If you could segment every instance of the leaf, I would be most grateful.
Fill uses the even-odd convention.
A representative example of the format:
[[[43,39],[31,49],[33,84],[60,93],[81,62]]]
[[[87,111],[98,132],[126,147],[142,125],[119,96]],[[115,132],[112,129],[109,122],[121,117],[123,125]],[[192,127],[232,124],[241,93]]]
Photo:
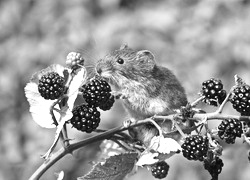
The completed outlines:
[[[175,154],[177,152],[181,150],[181,146],[178,143],[178,142],[171,138],[164,138],[164,136],[157,136],[153,137],[148,148],[141,154],[137,163],[135,164],[138,166],[150,165],[154,164],[159,161],[163,161]]]
[[[74,105],[75,100],[77,97],[79,90],[79,89],[85,82],[87,78],[87,72],[85,68],[83,67],[82,67],[73,78],[73,79],[69,86],[68,92],[67,92],[69,97],[68,102],[67,101],[70,110],[72,110]]]
[[[92,171],[83,177],[78,178],[78,180],[120,180],[124,179],[127,174],[133,170],[138,154],[136,153],[124,153],[126,154],[122,154],[109,157],[104,164],[100,163],[96,164],[92,170]]]
[[[105,159],[111,156],[117,155],[123,153],[125,153],[125,150],[118,145],[118,144],[111,140],[107,140],[107,139],[103,141],[100,145],[100,155],[97,156],[102,160],[103,159]]]
[[[26,85],[24,89],[25,91],[25,95],[29,103],[30,107],[30,111],[33,119],[36,123],[42,127],[47,128],[55,128],[56,126],[53,120],[50,112],[50,108],[56,100],[47,100],[43,98],[40,94],[38,90],[38,83],[41,76],[49,72],[56,72],[61,76],[63,76],[63,72],[65,69],[64,67],[58,64],[53,64],[48,67],[39,71],[36,73],[32,75],[30,82]],[[56,119],[60,118],[60,114],[57,112],[54,113]]]
[[[173,139],[171,138],[164,138],[164,136],[157,136],[153,137],[151,141],[149,146],[150,148],[151,149],[156,151],[160,153],[167,154],[168,154],[172,152],[176,152],[181,151],[182,148],[181,147],[179,143]]]
[[[54,123],[54,122],[50,113],[50,109],[51,105],[57,100],[46,100],[42,97],[38,91],[37,83],[31,82],[25,86],[25,94],[28,101],[30,105],[30,111],[33,119],[36,123],[42,127],[47,128],[55,128],[56,126]],[[55,115],[58,119],[58,113],[55,113]]]
[[[145,151],[140,155],[139,159],[136,164],[138,166],[150,165],[154,164],[160,160],[158,159],[157,158],[159,154],[160,153],[153,153],[149,151]]]

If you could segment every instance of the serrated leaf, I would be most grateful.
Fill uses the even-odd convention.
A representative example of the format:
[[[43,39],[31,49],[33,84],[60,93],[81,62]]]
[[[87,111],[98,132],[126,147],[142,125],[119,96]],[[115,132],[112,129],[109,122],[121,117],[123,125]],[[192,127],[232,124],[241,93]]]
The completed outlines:
[[[43,98],[40,94],[38,90],[38,83],[41,76],[49,72],[56,72],[61,76],[63,76],[63,72],[65,69],[64,67],[58,64],[53,64],[48,67],[44,69],[43,69],[36,73],[32,75],[30,82],[26,85],[24,89],[25,91],[25,95],[29,103],[30,107],[30,111],[33,119],[36,123],[42,127],[47,128],[55,128],[56,126],[53,120],[50,112],[50,108],[52,105],[56,100],[47,100]],[[60,118],[60,114],[57,112],[54,113],[56,119]]]
[[[181,147],[179,143],[173,139],[171,138],[166,138],[163,136],[156,136],[154,137],[153,137],[150,143],[150,149],[155,150],[157,152],[165,154],[170,154],[168,153],[174,152],[181,151]]]
[[[25,87],[25,94],[28,101],[30,105],[30,109],[29,109],[33,119],[36,123],[42,127],[47,128],[55,128],[56,126],[54,123],[54,122],[50,113],[50,109],[51,105],[57,100],[46,100],[42,97],[38,91],[38,88],[36,83],[30,82]],[[58,119],[58,113],[55,113],[55,115]]]
[[[98,157],[102,160],[109,158],[111,156],[117,155],[127,152],[122,148],[118,145],[118,144],[111,140],[107,140],[107,139],[103,141],[102,142],[100,145],[100,155]]]
[[[159,154],[160,153],[153,153],[149,151],[145,151],[140,155],[139,159],[136,164],[138,166],[150,165],[154,164],[160,160],[158,159],[157,158]]]
[[[124,179],[127,174],[133,170],[138,154],[136,153],[125,153],[127,154],[123,154],[112,156],[106,160],[106,162],[102,164],[103,163],[99,163],[95,165],[91,172],[90,172],[86,175],[83,177],[78,178],[78,180],[120,180]]]

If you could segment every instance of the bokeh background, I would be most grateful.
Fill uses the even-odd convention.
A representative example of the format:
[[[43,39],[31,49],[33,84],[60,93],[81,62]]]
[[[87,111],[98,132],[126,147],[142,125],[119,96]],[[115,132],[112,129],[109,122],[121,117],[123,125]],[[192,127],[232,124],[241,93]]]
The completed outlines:
[[[190,101],[198,97],[198,93],[202,82],[213,76],[222,80],[227,91],[234,83],[234,75],[238,74],[250,84],[250,0],[244,0],[117,0],[24,0],[0,0],[0,152],[0,180],[27,180],[42,162],[40,155],[44,154],[53,141],[55,129],[42,129],[33,121],[28,111],[29,107],[24,95],[24,87],[33,73],[53,63],[58,63],[64,65],[66,56],[70,51],[77,51],[83,53],[87,65],[94,65],[95,61],[110,51],[119,48],[120,44],[127,43],[132,48],[140,50],[144,48],[153,52],[159,64],[169,67],[178,77],[185,87]],[[45,173],[41,180],[56,179],[55,174],[63,170],[65,174],[65,179],[72,180],[85,174],[92,167],[92,162],[96,160],[99,152],[99,143],[95,143],[74,153],[74,156],[66,156]],[[247,157],[248,145],[242,144],[242,140],[238,140],[235,145],[227,145],[223,143],[224,149],[222,158],[225,164],[219,180],[250,180],[250,167]],[[209,174],[204,169],[201,163],[188,161],[181,156],[177,155],[169,159],[170,169],[167,179],[176,180],[189,180],[210,179]],[[111,111],[103,113],[100,128],[107,129],[117,126],[122,123],[125,114],[120,102],[116,102]],[[129,180],[152,179],[151,173],[144,169],[139,169],[138,173],[128,178]],[[80,133],[73,129],[69,128],[70,137],[77,140],[87,137],[85,133]],[[225,113],[235,114],[235,111],[227,104]],[[213,111],[215,108],[207,108],[206,111]],[[219,123],[208,123],[212,127]]]

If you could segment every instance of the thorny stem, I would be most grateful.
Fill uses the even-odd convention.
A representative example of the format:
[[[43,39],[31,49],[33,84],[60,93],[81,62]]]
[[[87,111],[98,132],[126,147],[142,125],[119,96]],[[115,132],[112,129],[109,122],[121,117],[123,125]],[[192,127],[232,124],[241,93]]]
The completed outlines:
[[[143,125],[153,121],[151,118],[134,122],[128,127],[120,126],[104,132],[78,142],[74,143],[62,148],[50,156],[34,173],[29,179],[30,180],[37,180],[54,164],[62,158],[68,154],[70,154],[74,151],[78,149],[86,146],[92,143],[100,141],[111,138],[114,134],[119,134],[119,133],[127,130],[134,127]],[[250,122],[250,117],[248,116],[244,116],[232,115],[222,114],[218,112],[212,112],[214,113],[200,114],[198,113],[193,115],[193,120],[201,122],[206,116],[207,120],[210,120],[221,119],[221,120],[230,118],[237,119],[241,121]],[[168,116],[155,116],[153,117],[157,120],[162,118],[164,120],[168,120],[172,121],[173,120],[175,116],[174,115],[170,115]],[[177,133],[177,131],[173,131],[175,132],[170,132],[167,134],[176,133]],[[201,126],[199,125],[194,128]],[[155,122],[155,124],[159,125]],[[185,130],[182,131],[185,132]]]
[[[92,143],[108,139],[113,136],[113,135],[126,130],[130,128],[142,125],[148,123],[148,121],[142,121],[138,122],[135,122],[131,124],[132,125],[128,127],[120,126],[104,132],[89,138],[83,140],[76,143],[71,144],[68,146],[64,148],[64,147],[59,150],[55,153],[53,154],[46,160],[44,162],[34,173],[29,179],[30,180],[37,180],[54,164],[66,155],[68,154],[72,154],[73,152],[74,151],[78,149],[86,146]]]

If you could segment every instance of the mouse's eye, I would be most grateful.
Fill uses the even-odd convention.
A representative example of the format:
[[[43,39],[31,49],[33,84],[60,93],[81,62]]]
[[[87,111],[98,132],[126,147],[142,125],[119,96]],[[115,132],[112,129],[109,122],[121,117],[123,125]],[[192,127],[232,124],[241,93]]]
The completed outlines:
[[[123,59],[119,57],[117,60],[117,61],[119,64],[123,64],[124,62],[124,60]]]

